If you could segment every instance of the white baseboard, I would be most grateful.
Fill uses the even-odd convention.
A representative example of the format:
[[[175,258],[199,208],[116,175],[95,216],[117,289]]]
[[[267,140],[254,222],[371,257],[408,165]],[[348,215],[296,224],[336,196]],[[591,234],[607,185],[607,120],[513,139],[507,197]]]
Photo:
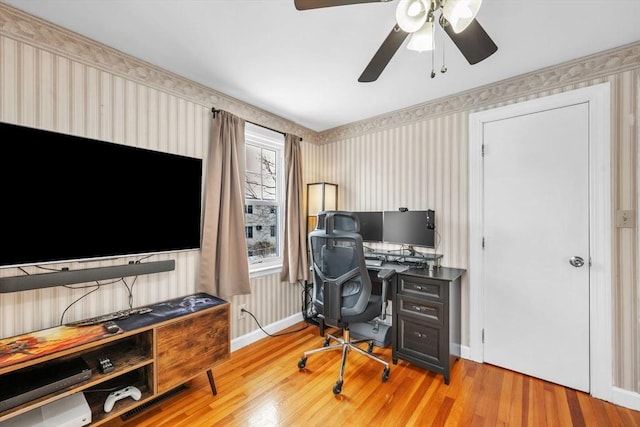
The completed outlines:
[[[613,401],[614,404],[628,408],[633,410],[640,411],[640,393],[633,392],[616,387],[612,387]]]
[[[462,358],[471,360],[470,357],[470,350],[469,346],[460,345],[461,356],[460,357]]]
[[[638,393],[616,387],[612,387],[610,396],[612,397],[611,403],[627,408],[638,411],[640,411],[640,393]],[[472,360],[470,357],[470,348],[467,346],[461,346],[461,358]]]
[[[249,333],[231,340],[231,352],[235,351],[266,337],[268,335],[260,329],[258,329]],[[263,327],[263,328],[268,334],[273,334],[303,321],[302,313],[298,313],[289,317]]]

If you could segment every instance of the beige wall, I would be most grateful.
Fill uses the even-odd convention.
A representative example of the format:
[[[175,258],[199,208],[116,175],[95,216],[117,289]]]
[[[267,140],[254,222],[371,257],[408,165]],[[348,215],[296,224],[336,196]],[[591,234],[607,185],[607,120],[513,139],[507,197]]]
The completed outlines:
[[[350,210],[394,210],[401,206],[417,209],[435,208],[438,229],[442,239],[438,252],[444,254],[443,265],[469,269],[468,168],[468,116],[472,112],[610,81],[612,111],[613,209],[637,210],[638,204],[638,104],[640,73],[640,43],[568,63],[422,105],[327,131],[319,135],[321,148],[312,153],[320,174],[313,177],[339,184],[339,208]],[[614,229],[612,290],[613,294],[614,385],[627,390],[640,391],[639,319],[638,242],[637,228]],[[469,281],[466,275],[462,282],[463,344],[469,345]],[[311,163],[307,156],[305,164]]]
[[[467,120],[470,112],[606,81],[612,83],[613,209],[637,209],[637,164],[640,43],[443,99],[317,134],[288,121],[6,6],[0,3],[0,120],[205,158],[211,107],[222,108],[254,122],[303,137],[304,182],[324,180],[339,184],[339,207],[347,209],[394,209],[400,206],[435,209],[442,243],[438,251],[445,254],[444,264],[464,268],[468,267],[468,245]],[[639,318],[638,239],[636,228],[614,230],[614,274],[612,278],[614,325],[614,383],[623,389],[640,392]],[[60,287],[0,295],[0,337],[57,325],[64,309],[84,292]],[[265,326],[300,312],[301,286],[281,283],[276,274],[252,279],[252,295],[232,298],[232,304],[245,303]],[[176,260],[176,271],[139,277],[134,289],[136,306],[194,292],[199,254],[195,251],[159,256]],[[123,285],[107,285],[72,307],[64,320],[87,317],[124,308],[127,301]],[[259,328],[250,319],[232,321],[233,339]],[[464,280],[462,302],[467,313],[469,282]],[[463,318],[464,343],[468,343],[468,317]],[[12,268],[0,271],[3,276],[21,274]]]

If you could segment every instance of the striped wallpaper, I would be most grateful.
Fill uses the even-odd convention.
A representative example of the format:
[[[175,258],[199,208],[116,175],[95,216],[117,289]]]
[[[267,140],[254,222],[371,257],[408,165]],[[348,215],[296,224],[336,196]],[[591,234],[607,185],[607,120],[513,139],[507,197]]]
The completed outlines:
[[[206,158],[212,106],[186,96],[179,96],[163,89],[131,80],[117,73],[112,73],[0,34],[0,121],[30,126],[183,155]],[[106,281],[95,291],[97,284],[89,283],[12,293],[0,294],[0,337],[7,337],[72,321],[124,309],[128,303],[126,286],[133,287],[134,307],[194,293],[200,254],[197,250],[153,256],[150,260],[173,259],[177,262],[175,271],[137,277],[135,284],[130,277],[126,283]],[[264,326],[300,312],[302,295],[300,286],[281,283],[277,274],[252,279],[252,295],[233,298],[234,306],[239,298]],[[254,322],[232,316],[232,339],[259,328]],[[124,264],[129,258],[101,262],[56,264],[56,268],[76,269]],[[24,274],[16,268],[0,269],[0,276],[4,277]],[[61,193],[68,191],[75,197],[83,197],[77,189],[60,189]],[[35,267],[27,267],[28,274],[44,273]],[[5,7],[0,4],[0,18]]]
[[[76,134],[120,143],[205,158],[211,107],[223,108],[256,123],[302,136],[303,172],[304,182],[327,181],[339,184],[339,208],[357,210],[386,210],[406,206],[412,209],[435,209],[445,266],[468,268],[468,116],[471,112],[607,81],[612,85],[613,209],[638,210],[638,132],[640,85],[640,43],[442,99],[317,134],[298,125],[204,87],[4,5],[0,3],[0,120]],[[640,334],[638,229],[615,229],[613,242],[614,384],[625,390],[640,392]],[[5,337],[58,324],[66,307],[86,292],[60,287],[0,295],[0,337]],[[231,305],[245,304],[264,327],[301,312],[301,286],[280,282],[277,274],[252,278],[252,294],[232,298]],[[138,277],[134,287],[134,305],[142,305],[191,293],[195,288],[199,255],[198,251],[158,255],[155,259],[176,259],[176,271]],[[84,318],[125,308],[127,300],[123,283],[105,285],[67,310],[64,320]],[[232,339],[260,329],[251,318],[237,319],[232,310]],[[469,282],[463,280],[463,313],[468,313]],[[463,315],[463,344],[468,344],[468,318]],[[0,276],[21,274],[15,269],[1,269]],[[81,265],[85,267],[109,265],[113,260]]]

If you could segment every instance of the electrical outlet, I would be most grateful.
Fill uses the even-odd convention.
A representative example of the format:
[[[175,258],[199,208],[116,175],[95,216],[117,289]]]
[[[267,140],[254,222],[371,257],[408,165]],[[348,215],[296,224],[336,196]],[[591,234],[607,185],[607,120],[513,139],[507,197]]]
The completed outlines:
[[[244,310],[246,310],[246,304],[239,304],[238,307],[238,319],[244,319],[246,316],[246,314]]]

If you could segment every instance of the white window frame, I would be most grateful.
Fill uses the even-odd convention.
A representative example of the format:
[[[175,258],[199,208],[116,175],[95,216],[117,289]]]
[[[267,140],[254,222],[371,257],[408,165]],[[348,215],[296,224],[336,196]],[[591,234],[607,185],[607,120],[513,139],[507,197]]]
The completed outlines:
[[[282,269],[283,260],[282,256],[284,241],[284,223],[285,200],[284,153],[284,135],[274,131],[247,122],[245,125],[245,144],[269,149],[276,151],[276,160],[277,164],[276,173],[276,199],[278,208],[277,225],[278,237],[277,235],[278,246],[278,252],[277,256],[257,262],[249,262],[248,257],[250,277],[253,277],[275,273],[279,273]],[[257,205],[261,203],[255,199],[245,199],[245,207],[247,203]]]

